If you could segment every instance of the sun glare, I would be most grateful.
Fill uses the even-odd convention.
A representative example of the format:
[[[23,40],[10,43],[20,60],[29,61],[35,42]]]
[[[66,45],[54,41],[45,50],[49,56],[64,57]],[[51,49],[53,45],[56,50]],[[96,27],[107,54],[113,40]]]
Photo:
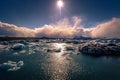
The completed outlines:
[[[57,4],[59,8],[63,7],[63,2],[64,1],[60,0],[57,2]]]

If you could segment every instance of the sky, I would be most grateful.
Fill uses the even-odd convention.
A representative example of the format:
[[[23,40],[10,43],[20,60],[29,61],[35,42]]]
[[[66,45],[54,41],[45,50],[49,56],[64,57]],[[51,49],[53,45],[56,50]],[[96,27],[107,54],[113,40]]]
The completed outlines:
[[[63,0],[64,4],[61,11],[61,16],[60,13],[60,9],[57,5],[57,1],[59,0],[0,0],[0,36],[9,36],[28,37],[45,37],[43,36],[50,37],[68,37],[70,38],[83,36],[85,37],[102,38],[100,37],[111,38],[120,38],[120,4],[119,6],[120,0]]]
[[[37,27],[39,26],[43,26],[45,24],[49,24],[59,20],[63,18],[70,18],[74,16],[78,16],[82,18],[83,20],[82,24],[86,27],[91,27],[101,22],[106,21],[114,17],[120,17],[120,4],[119,6],[120,0],[63,0],[64,2],[64,6],[62,10],[62,16],[59,15],[59,10],[56,4],[57,0],[0,0],[0,21],[14,24],[20,26],[25,26],[31,28]]]

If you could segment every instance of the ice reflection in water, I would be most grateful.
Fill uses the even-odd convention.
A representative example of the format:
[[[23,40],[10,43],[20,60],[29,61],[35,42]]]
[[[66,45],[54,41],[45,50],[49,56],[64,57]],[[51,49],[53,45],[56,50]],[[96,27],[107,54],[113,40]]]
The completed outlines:
[[[61,50],[61,52],[57,53],[49,53],[47,59],[45,60],[47,60],[44,64],[44,68],[46,76],[50,77],[49,78],[49,80],[70,80],[70,76],[69,76],[71,71],[69,71],[73,68],[71,67],[75,65],[74,64],[72,57],[71,59],[70,56],[71,55],[67,54],[63,56],[63,54],[65,54],[64,50],[65,48],[64,43],[54,43],[50,45],[53,46],[53,47],[58,49],[59,47]],[[70,59],[68,59],[69,57]]]

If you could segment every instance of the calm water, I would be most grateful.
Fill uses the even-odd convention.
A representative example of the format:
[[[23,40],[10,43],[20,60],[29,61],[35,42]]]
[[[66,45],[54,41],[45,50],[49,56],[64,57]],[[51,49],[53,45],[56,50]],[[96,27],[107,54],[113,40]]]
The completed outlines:
[[[19,70],[13,71],[0,70],[0,80],[120,80],[120,57],[114,57],[108,56],[110,57],[105,56],[101,57],[95,57],[83,55],[82,54],[76,55],[77,51],[65,51],[64,47],[70,45],[71,45],[75,47],[78,45],[67,44],[61,43],[52,43],[52,44],[40,46],[33,47],[25,50],[27,51],[23,53],[19,51],[14,51],[10,50],[6,51],[0,51],[0,64],[4,63],[8,61],[15,61],[13,62],[23,61],[24,63],[24,64]],[[48,48],[61,48],[61,52],[47,52],[44,50]],[[30,54],[27,54],[31,52],[30,51],[34,50],[36,49],[39,51],[36,51]],[[41,48],[45,48],[42,52],[42,49]],[[35,49],[32,49],[33,48]],[[16,53],[18,54],[15,54]]]

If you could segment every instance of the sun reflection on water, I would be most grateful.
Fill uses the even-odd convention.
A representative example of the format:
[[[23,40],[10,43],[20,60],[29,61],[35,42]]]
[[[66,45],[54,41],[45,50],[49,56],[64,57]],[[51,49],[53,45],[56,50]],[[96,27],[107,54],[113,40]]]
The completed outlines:
[[[58,49],[62,50],[60,52],[55,54],[55,56],[61,59],[62,55],[63,53],[64,55],[64,51],[65,47],[64,45],[66,44],[62,43],[54,43],[54,47],[57,49]]]
[[[54,43],[51,45],[54,45],[54,48],[60,49],[59,48],[62,50],[58,53],[50,53],[48,54],[49,58],[47,58],[47,61],[50,63],[46,64],[48,65],[44,67],[46,67],[45,70],[46,68],[45,72],[47,76],[48,74],[50,78],[49,80],[70,80],[69,74],[70,76],[70,70],[72,67],[72,66],[74,63],[71,57],[71,60],[66,59],[71,56],[68,55],[62,56],[64,54],[64,50],[65,46],[64,45],[66,44],[62,43]]]

